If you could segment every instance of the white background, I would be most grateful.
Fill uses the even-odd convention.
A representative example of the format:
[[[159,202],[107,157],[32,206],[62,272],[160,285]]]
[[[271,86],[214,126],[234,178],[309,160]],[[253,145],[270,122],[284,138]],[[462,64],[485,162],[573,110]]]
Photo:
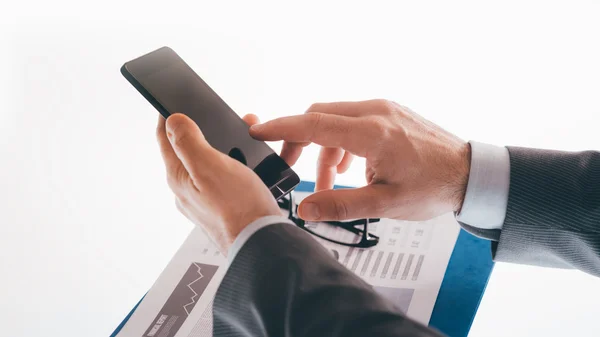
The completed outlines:
[[[381,97],[396,100],[460,136],[489,143],[570,150],[599,149],[598,123],[600,110],[600,5],[595,1],[499,1],[338,2],[307,1],[295,2],[220,1],[160,2],[14,1],[0,0],[0,326],[2,336],[107,336],[149,287],[192,227],[176,212],[154,138],[156,111],[119,75],[121,63],[166,44],[173,48],[239,113],[257,113],[263,120],[301,112],[315,101],[356,100]],[[542,336],[593,335],[597,330],[600,298],[599,281],[582,273],[497,264],[470,336]],[[294,167],[303,179],[315,179],[315,148]],[[360,161],[337,182],[358,185],[365,182]]]

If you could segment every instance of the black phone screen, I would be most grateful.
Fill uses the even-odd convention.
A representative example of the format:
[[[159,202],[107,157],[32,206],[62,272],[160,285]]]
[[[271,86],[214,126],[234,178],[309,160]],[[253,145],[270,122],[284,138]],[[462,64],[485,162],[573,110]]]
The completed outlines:
[[[140,86],[147,92],[145,96],[150,95],[156,108],[166,117],[173,113],[183,113],[195,121],[200,128],[209,144],[221,152],[229,155],[253,169],[269,188],[280,184],[279,192],[287,193],[299,182],[298,178],[285,162],[264,142],[256,140],[249,135],[249,127],[182,59],[169,48],[163,48],[125,64],[124,69],[135,81],[134,86]],[[281,184],[287,178],[291,178],[291,181]],[[277,197],[281,193],[273,193]]]

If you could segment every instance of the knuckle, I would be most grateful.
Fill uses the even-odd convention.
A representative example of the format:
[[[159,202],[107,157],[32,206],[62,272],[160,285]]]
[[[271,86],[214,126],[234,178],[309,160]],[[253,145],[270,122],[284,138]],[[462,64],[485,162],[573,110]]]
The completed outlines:
[[[370,126],[370,130],[371,130],[379,137],[387,137],[389,133],[389,121],[387,121],[387,119],[376,116],[374,116],[371,121]]]
[[[317,112],[322,108],[323,104],[324,103],[313,103],[306,111],[306,113],[313,112]]]
[[[322,126],[323,114],[319,113],[311,113],[309,118],[311,126],[311,127],[313,131],[311,138],[312,141],[314,135]]]
[[[333,202],[333,208],[334,214],[337,219],[346,219],[348,215],[348,210],[347,206],[345,202],[340,200],[337,200]]]
[[[177,196],[181,196],[182,192],[186,185],[187,180],[190,180],[187,176],[187,172],[183,168],[179,167],[167,171],[167,183],[170,188]]]
[[[353,130],[355,126],[355,120],[351,120],[340,118],[336,116],[333,116],[332,120],[335,122],[331,124],[334,132],[335,131],[341,134],[350,135],[352,135],[354,130]]]
[[[179,132],[175,138],[173,143],[174,145],[174,147],[181,149],[185,147],[185,145],[188,141],[190,136],[189,132]]]
[[[314,132],[321,132],[340,134],[348,134],[352,132],[353,124],[347,120],[343,119],[341,116],[335,115],[330,115],[322,113],[311,113],[312,122],[311,126]]]
[[[374,102],[379,108],[383,109],[387,109],[389,106],[388,100],[384,99],[375,99]]]
[[[391,113],[395,111],[397,107],[396,103],[392,101],[384,99],[377,99],[376,98],[375,103],[379,110],[384,113]]]
[[[412,110],[405,106],[398,104],[398,107],[395,112],[400,118],[413,118],[415,114]]]

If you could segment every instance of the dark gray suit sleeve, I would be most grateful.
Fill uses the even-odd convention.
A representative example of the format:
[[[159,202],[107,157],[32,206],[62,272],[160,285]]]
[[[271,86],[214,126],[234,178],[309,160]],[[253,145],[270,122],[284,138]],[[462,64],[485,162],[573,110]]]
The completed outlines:
[[[575,268],[600,277],[600,152],[589,151],[573,153],[556,151],[508,147],[510,158],[510,186],[506,217],[501,231],[482,231],[463,224],[463,228],[479,236],[495,239],[498,242],[491,242],[494,260],[561,268]]]
[[[440,334],[406,317],[389,302],[381,297],[367,284],[335,260],[332,255],[307,233],[297,227],[286,224],[274,224],[261,229],[254,233],[237,254],[218,289],[213,308],[214,318],[214,336],[275,336],[279,337],[346,336],[395,336],[410,337],[441,336]]]

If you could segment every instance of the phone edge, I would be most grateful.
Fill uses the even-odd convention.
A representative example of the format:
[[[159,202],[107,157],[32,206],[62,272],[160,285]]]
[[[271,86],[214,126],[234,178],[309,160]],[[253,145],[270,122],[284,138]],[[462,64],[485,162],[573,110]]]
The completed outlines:
[[[169,117],[170,113],[153,97],[151,93],[147,91],[127,69],[127,62],[119,69],[121,73],[125,78],[152,106],[159,111],[159,112],[165,119]]]

